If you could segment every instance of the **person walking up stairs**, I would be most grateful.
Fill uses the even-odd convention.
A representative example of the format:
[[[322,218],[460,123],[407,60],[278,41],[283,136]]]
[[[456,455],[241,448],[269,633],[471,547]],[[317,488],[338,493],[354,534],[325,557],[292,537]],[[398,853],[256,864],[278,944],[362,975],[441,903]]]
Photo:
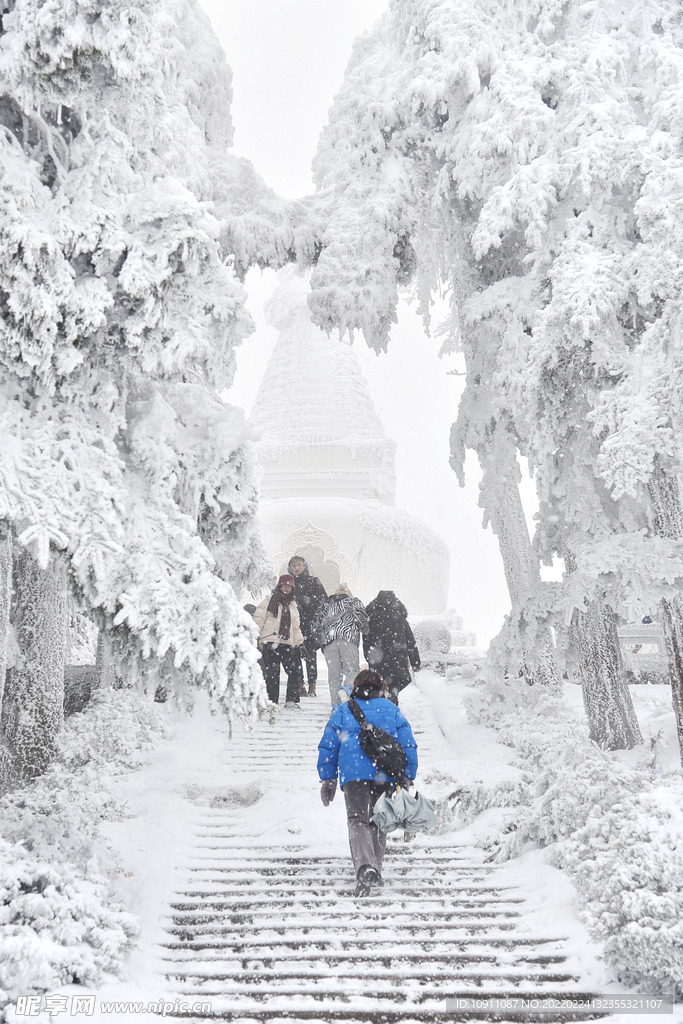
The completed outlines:
[[[341,582],[337,591],[320,606],[313,623],[312,631],[321,646],[326,660],[331,704],[333,708],[339,704],[341,699],[339,691],[341,687],[352,682],[359,670],[359,647],[362,631],[367,627],[368,619],[363,603],[352,595],[348,586]]]
[[[308,689],[302,686],[301,695],[313,697],[317,697],[317,651],[319,646],[312,632],[312,623],[319,608],[328,596],[320,579],[310,574],[308,563],[301,555],[295,555],[290,560],[288,565],[289,571],[295,580],[295,597],[299,611],[301,631],[303,635],[303,661],[305,665]]]
[[[386,846],[386,834],[380,831],[372,820],[374,806],[381,793],[393,791],[397,782],[406,789],[411,785],[417,773],[417,746],[409,723],[397,706],[386,698],[387,688],[380,676],[372,670],[362,670],[355,679],[350,700],[356,701],[367,721],[397,739],[406,755],[404,774],[399,780],[390,777],[378,768],[361,746],[361,726],[346,701],[335,708],[325,728],[319,747],[318,770],[321,781],[321,800],[327,808],[336,794],[338,774],[346,805],[350,849],[357,881],[355,897],[369,896],[372,886],[382,886],[381,869]]]
[[[294,596],[295,581],[293,577],[287,574],[280,577],[277,585],[270,596],[265,598],[255,609],[253,617],[260,631],[258,645],[262,653],[262,669],[269,699],[275,704],[279,703],[280,680],[280,665],[284,666],[287,677],[286,709],[300,708],[300,691],[303,684],[303,674],[301,662],[301,653],[303,642],[298,609]]]

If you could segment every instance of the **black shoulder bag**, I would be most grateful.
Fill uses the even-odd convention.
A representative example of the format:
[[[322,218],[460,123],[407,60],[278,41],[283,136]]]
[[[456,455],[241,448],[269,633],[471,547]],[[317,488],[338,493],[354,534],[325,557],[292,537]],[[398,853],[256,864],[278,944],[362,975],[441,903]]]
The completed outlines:
[[[406,754],[398,740],[368,721],[356,700],[349,698],[348,705],[349,709],[360,726],[360,744],[363,751],[381,772],[392,778],[398,778],[404,774],[406,763]]]

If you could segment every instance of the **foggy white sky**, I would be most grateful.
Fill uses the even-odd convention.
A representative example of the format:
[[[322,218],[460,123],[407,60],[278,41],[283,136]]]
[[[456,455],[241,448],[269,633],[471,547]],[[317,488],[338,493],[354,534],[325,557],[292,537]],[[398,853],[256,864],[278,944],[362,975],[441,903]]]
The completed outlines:
[[[208,15],[225,51],[234,76],[233,118],[236,126],[235,151],[249,158],[270,186],[285,197],[297,197],[313,191],[310,166],[333,97],[340,85],[355,37],[370,28],[386,7],[385,0],[218,0],[200,0],[200,6]]]
[[[313,191],[310,164],[333,97],[341,84],[355,38],[372,26],[387,5],[383,0],[200,0],[223,46],[233,71],[235,152],[250,159],[266,182],[283,196],[296,197]],[[480,645],[486,645],[499,630],[509,605],[497,543],[490,530],[482,531],[476,459],[471,458],[468,486],[461,490],[448,463],[450,425],[455,418],[463,378],[448,376],[446,371],[461,366],[458,357],[438,360],[438,342],[426,337],[413,309],[403,302],[387,355],[376,356],[360,339],[353,343],[387,434],[397,440],[397,504],[423,519],[443,536],[451,549],[451,586],[449,602],[464,618],[465,627],[476,631]],[[238,353],[238,372],[228,400],[249,411],[277,333],[263,323],[262,305],[274,287],[275,273],[251,271],[246,282],[257,330]],[[419,556],[416,552],[415,572],[420,573]],[[410,607],[410,594],[400,596]]]

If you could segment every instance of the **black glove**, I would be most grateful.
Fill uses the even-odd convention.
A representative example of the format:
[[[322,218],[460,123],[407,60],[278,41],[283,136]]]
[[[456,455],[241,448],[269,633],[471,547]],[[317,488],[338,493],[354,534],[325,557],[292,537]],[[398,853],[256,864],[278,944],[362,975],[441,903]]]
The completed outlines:
[[[333,801],[337,787],[337,778],[324,780],[322,781],[320,794],[323,805],[326,807]]]
[[[411,779],[406,776],[403,776],[398,779],[398,786],[403,789],[408,790],[415,783]]]

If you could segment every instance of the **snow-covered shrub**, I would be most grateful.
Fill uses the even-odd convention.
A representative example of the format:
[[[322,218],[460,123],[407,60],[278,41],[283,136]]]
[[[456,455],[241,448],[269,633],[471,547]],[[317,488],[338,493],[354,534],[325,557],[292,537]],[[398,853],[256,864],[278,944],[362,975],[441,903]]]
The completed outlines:
[[[585,825],[553,850],[553,863],[570,871],[584,906],[583,917],[592,934],[604,942],[605,958],[625,982],[641,987],[642,991],[683,992],[683,785],[680,778],[669,778],[656,785],[644,784],[639,792],[625,790],[609,807],[598,804],[591,807]]]
[[[450,631],[445,624],[433,619],[428,619],[415,624],[413,631],[422,662],[427,663],[431,660],[435,660],[439,656],[449,652],[451,645],[451,636]]]
[[[582,717],[556,696],[539,686],[528,686],[523,679],[516,681],[503,681],[488,670],[484,672],[479,683],[463,701],[470,721],[495,728],[498,732],[500,742],[512,747],[517,747],[526,754],[533,750],[556,743],[561,748],[571,734],[573,744],[587,742],[587,728]]]
[[[106,767],[110,773],[119,772],[140,766],[146,759],[145,755],[157,745],[164,729],[162,717],[156,704],[134,692],[126,691],[96,690],[85,711],[67,722],[59,740],[58,760],[73,771],[79,767]]]
[[[96,691],[86,710],[69,718],[60,737],[57,756],[46,773],[31,785],[8,793],[0,801],[0,836],[54,862],[67,860],[85,867],[94,853],[93,843],[99,821],[116,817],[118,812],[108,789],[108,777],[139,767],[158,741],[163,728],[157,705],[142,700],[139,694],[127,691]],[[100,858],[106,857],[106,850],[100,850]]]
[[[528,800],[528,789],[524,781],[504,780],[491,789],[480,782],[462,784],[448,774],[439,770],[433,770],[426,773],[424,777],[429,786],[430,797],[435,807],[437,815],[437,833],[451,832],[455,829],[468,825],[482,812],[494,807],[514,809]]]
[[[139,766],[164,733],[160,708],[132,691],[97,691],[86,710],[69,718],[60,738],[57,756],[44,775],[30,785],[7,794],[0,801],[0,1005],[19,995],[69,982],[96,984],[102,971],[115,971],[137,928],[136,919],[113,901],[107,876],[116,869],[112,853],[97,834],[100,821],[117,817],[121,812],[107,785],[111,777]]]
[[[36,989],[44,989],[68,983],[96,985],[103,971],[114,971],[120,963],[121,953],[138,931],[137,919],[120,908],[108,905],[108,884],[105,878],[92,869],[85,875],[63,864],[54,866],[28,853],[20,846],[0,841],[0,1004]]]
[[[513,765],[522,771],[522,780],[515,793],[516,809],[508,819],[505,833],[488,845],[495,860],[505,860],[519,853],[526,843],[553,845],[551,860],[571,874],[581,900],[582,916],[592,935],[604,943],[605,959],[624,981],[662,992],[683,991],[683,810],[683,781],[678,776],[658,775],[653,779],[650,758],[633,768],[588,740],[585,721],[559,697],[527,684],[504,683],[492,678],[465,701],[470,720],[497,729],[500,741],[515,748],[519,755]],[[488,791],[470,794],[471,810],[512,804],[509,783],[502,783]],[[463,792],[452,818],[470,820]]]
[[[471,653],[450,653],[447,658],[447,665],[445,677],[447,681],[460,678],[469,680],[473,682],[480,677],[486,660],[486,656],[472,647]]]
[[[435,619],[421,621],[414,626],[413,630],[423,667],[427,667],[448,679],[463,676],[473,677],[481,672],[482,659],[474,657],[470,654],[457,653],[451,650],[453,639],[453,633],[444,622]],[[461,634],[461,636],[474,637],[474,634]],[[471,651],[474,655],[474,646]]]

